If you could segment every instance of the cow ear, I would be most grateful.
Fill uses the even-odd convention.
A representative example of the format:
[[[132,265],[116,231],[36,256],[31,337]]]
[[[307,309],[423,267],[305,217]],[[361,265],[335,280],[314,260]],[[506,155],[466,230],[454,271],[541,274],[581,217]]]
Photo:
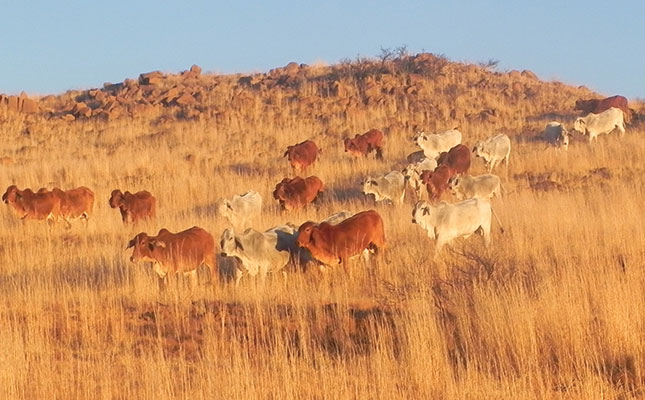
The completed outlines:
[[[283,157],[286,157],[287,156],[289,152],[289,148],[288,148],[283,155]]]
[[[370,180],[370,184],[374,186],[378,186],[378,182],[373,180]]]
[[[236,236],[235,240],[235,244],[236,248],[241,249],[239,250],[244,251],[244,248],[242,244],[238,238]]]
[[[423,209],[423,213],[424,217],[425,215],[429,215],[429,209],[428,207],[424,207]]]
[[[131,240],[130,240],[126,248],[126,250],[132,247],[136,244],[136,238],[135,238]]]
[[[228,202],[227,201],[226,205],[228,209],[233,210],[233,209],[230,203]]]

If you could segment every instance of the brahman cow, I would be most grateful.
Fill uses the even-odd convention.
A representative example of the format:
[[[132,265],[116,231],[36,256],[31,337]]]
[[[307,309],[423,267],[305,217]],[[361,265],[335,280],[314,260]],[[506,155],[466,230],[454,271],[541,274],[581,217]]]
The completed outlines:
[[[553,121],[546,124],[545,130],[541,134],[542,139],[546,141],[548,144],[553,146],[559,149],[562,148],[567,151],[569,145],[570,135],[564,125],[555,121]]]
[[[274,198],[278,200],[283,209],[290,210],[302,208],[311,203],[323,192],[324,186],[322,181],[317,176],[311,176],[304,179],[300,177],[296,177],[292,179],[286,178],[277,184],[273,194]]]
[[[288,264],[293,254],[297,252],[295,227],[285,225],[275,227],[263,232],[250,228],[246,229],[242,234],[237,235],[233,229],[226,229],[222,234],[220,244],[222,256],[238,257],[241,261],[235,274],[235,285],[237,286],[242,276],[246,274],[254,277],[258,274],[263,283],[267,273],[280,271]]]
[[[319,224],[309,221],[302,224],[298,230],[297,244],[301,247],[307,249],[316,260],[328,265],[342,264],[347,272],[347,262],[349,258],[361,254],[367,249],[376,253],[385,247],[385,237],[383,221],[380,215],[374,209],[358,213],[335,225],[324,222]]]
[[[344,139],[345,152],[348,152],[352,155],[357,157],[366,156],[374,150],[377,159],[382,159],[382,150],[384,135],[382,131],[376,129],[372,129],[363,134],[358,134],[352,139],[348,138]]]
[[[142,232],[135,236],[128,244],[126,249],[133,248],[133,252],[130,259],[134,264],[141,261],[153,263],[154,270],[158,275],[160,289],[164,289],[167,275],[174,276],[181,274],[190,276],[191,283],[197,283],[197,270],[202,265],[209,267],[211,279],[217,275],[217,264],[215,254],[215,243],[212,235],[200,227],[195,226],[181,232],[174,233],[162,228],[156,236],[150,236]]]
[[[261,195],[255,191],[249,191],[241,195],[235,195],[230,199],[220,199],[216,202],[216,206],[218,214],[226,218],[233,227],[242,228],[245,226],[246,222],[260,215],[263,201]]]
[[[447,165],[441,165],[436,167],[434,171],[424,171],[421,175],[421,181],[426,187],[428,194],[429,200],[434,201],[439,199],[449,186],[449,181],[453,174],[452,170]]]
[[[156,199],[149,191],[140,191],[133,194],[128,191],[122,193],[120,189],[116,189],[111,192],[109,202],[110,208],[119,208],[123,223],[128,224],[128,223],[135,224],[141,220],[150,219],[154,219],[156,216]]]
[[[426,157],[433,159],[437,159],[442,152],[446,152],[457,145],[461,144],[462,137],[462,133],[455,128],[432,134],[427,134],[424,132],[417,133],[414,138],[414,142],[423,150]]]
[[[402,203],[405,196],[405,179],[403,174],[398,171],[392,171],[384,175],[374,178],[368,176],[362,184],[364,194],[367,195],[373,194],[376,202],[387,200],[394,203]]]
[[[628,106],[628,100],[623,96],[618,95],[602,99],[590,99],[586,100],[580,99],[576,101],[574,111],[582,111],[583,115],[591,113],[595,114],[599,114],[613,107],[618,108],[623,111],[625,120],[628,123],[631,115],[631,111]]]
[[[433,171],[437,166],[437,161],[433,159],[425,157],[423,154],[423,158],[417,162],[413,162],[409,164],[404,168],[402,172],[404,176],[406,183],[412,188],[416,195],[418,200],[420,197],[422,192],[421,190],[423,183],[421,178],[421,174],[425,171]]]
[[[494,168],[503,161],[505,162],[505,167],[508,168],[511,146],[510,138],[507,135],[499,134],[495,136],[479,142],[474,146],[473,151],[476,157],[481,157],[485,162],[489,173]]]
[[[494,196],[501,196],[501,181],[498,176],[491,174],[484,174],[486,175],[474,176],[465,175],[451,179],[449,185],[450,188],[456,195],[460,200],[472,198],[490,199]]]
[[[60,197],[61,211],[61,217],[67,224],[68,228],[71,227],[71,221],[75,219],[84,219],[86,227],[92,212],[95,199],[95,195],[89,188],[81,186],[77,188],[64,191],[57,188],[52,189],[52,193]]]
[[[286,151],[283,157],[287,157],[291,165],[294,170],[304,170],[315,162],[318,155],[321,151],[312,140],[307,140],[295,145],[288,146]]]
[[[471,163],[470,150],[466,146],[459,144],[450,149],[448,152],[442,152],[437,160],[437,165],[444,165],[450,168],[452,176],[463,174],[467,171]]]
[[[468,237],[479,230],[483,236],[486,247],[490,242],[491,219],[492,209],[490,204],[487,200],[479,199],[470,199],[454,204],[450,204],[443,202],[435,206],[423,201],[417,202],[412,213],[413,218],[412,222],[419,225],[423,229],[427,231],[427,236],[436,241],[435,258],[443,246],[443,245],[459,237]]]
[[[585,117],[580,117],[575,120],[574,125],[574,130],[583,134],[589,136],[589,144],[600,134],[607,134],[611,132],[615,129],[619,130],[621,136],[625,134],[624,114],[619,108],[611,108],[599,114],[590,114]]]
[[[2,197],[2,201],[9,206],[20,219],[47,220],[48,224],[52,225],[56,220],[60,218],[60,198],[49,191],[35,193],[30,189],[21,190],[15,185],[10,185]]]

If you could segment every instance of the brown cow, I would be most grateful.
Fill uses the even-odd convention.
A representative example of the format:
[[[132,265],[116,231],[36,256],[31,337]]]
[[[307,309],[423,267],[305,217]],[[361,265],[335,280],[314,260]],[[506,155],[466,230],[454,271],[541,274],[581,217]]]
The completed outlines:
[[[324,186],[322,181],[317,176],[311,176],[304,179],[300,177],[296,177],[292,179],[286,178],[277,184],[272,196],[279,201],[283,209],[288,210],[302,208],[315,200],[323,192]]]
[[[585,115],[590,113],[597,114],[601,113],[613,107],[621,109],[624,112],[625,120],[628,123],[631,116],[631,111],[628,106],[628,100],[623,96],[618,95],[602,99],[590,99],[586,100],[580,99],[576,101],[574,111],[581,111]]]
[[[450,149],[448,152],[444,152],[440,154],[437,164],[440,165],[445,165],[451,169],[451,176],[463,174],[467,171],[471,163],[471,152],[469,148],[461,144],[459,144]]]
[[[71,227],[71,220],[76,219],[84,219],[86,227],[92,212],[95,198],[94,194],[89,188],[81,186],[77,188],[64,191],[58,188],[53,188],[51,192],[60,199],[60,218],[66,222],[68,228]],[[43,190],[42,188],[39,192]]]
[[[41,220],[45,219],[51,226],[60,216],[60,207],[61,209],[60,199],[51,192],[41,192],[35,193],[30,189],[21,190],[15,185],[10,185],[2,197],[2,201],[9,205],[20,219],[30,219]]]
[[[430,200],[438,200],[448,188],[450,178],[454,175],[452,170],[447,165],[439,165],[433,172],[426,170],[421,175],[421,181],[425,184]]]
[[[342,264],[347,271],[347,262],[350,257],[363,253],[366,249],[376,253],[385,247],[385,238],[383,221],[380,215],[374,210],[368,210],[354,215],[335,225],[324,222],[318,224],[311,221],[305,222],[298,228],[297,246],[307,249],[315,259],[328,265]]]
[[[353,139],[347,138],[344,140],[345,152],[348,152],[354,156],[358,157],[363,156],[367,156],[371,151],[376,151],[376,159],[382,159],[382,148],[384,136],[381,130],[373,129],[361,135],[357,134]]]
[[[212,235],[200,227],[195,226],[189,229],[174,234],[165,229],[161,229],[157,236],[149,236],[145,233],[140,233],[130,240],[126,249],[133,247],[133,253],[129,260],[133,262],[146,261],[154,263],[154,270],[158,275],[160,289],[165,288],[165,279],[167,275],[190,274],[191,282],[196,283],[197,279],[197,270],[203,264],[209,268],[211,278],[216,275],[217,264],[215,254],[215,243]]]
[[[110,208],[119,208],[123,222],[135,224],[140,220],[147,219],[154,219],[156,215],[156,198],[147,191],[140,191],[133,194],[128,191],[123,193],[118,188],[112,191],[109,201]]]
[[[293,169],[297,169],[304,170],[315,162],[318,155],[321,151],[312,140],[307,140],[300,143],[288,147],[283,157],[287,157]]]

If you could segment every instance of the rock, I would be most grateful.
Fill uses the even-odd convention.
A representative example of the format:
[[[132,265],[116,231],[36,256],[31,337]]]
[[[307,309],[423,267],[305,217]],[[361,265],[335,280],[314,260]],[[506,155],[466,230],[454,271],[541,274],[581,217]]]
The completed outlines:
[[[538,78],[536,74],[529,70],[524,70],[521,72],[521,76],[534,80],[538,80]]]
[[[191,74],[197,77],[197,76],[201,75],[202,69],[200,66],[194,64],[194,65],[191,66],[190,71]]]
[[[24,98],[22,104],[21,111],[24,113],[30,114],[34,114],[38,112],[39,110],[38,102],[35,100],[27,98]]]
[[[175,101],[176,104],[182,106],[192,105],[196,103],[196,100],[191,94],[185,93],[184,94],[177,98]]]
[[[75,120],[76,119],[74,115],[72,114],[65,114],[60,118],[67,122],[71,122]]]
[[[139,79],[139,83],[143,85],[156,85],[160,84],[164,76],[163,75],[160,71],[152,71],[152,72],[140,74]]]

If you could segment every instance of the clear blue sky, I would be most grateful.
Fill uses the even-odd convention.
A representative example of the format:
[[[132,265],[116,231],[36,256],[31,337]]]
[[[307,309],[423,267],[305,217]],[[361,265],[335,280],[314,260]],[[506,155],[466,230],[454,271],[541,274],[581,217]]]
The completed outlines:
[[[215,1],[171,2],[143,0],[119,1],[22,1],[2,2],[0,19],[0,93],[26,92],[36,94],[58,93],[68,89],[99,87],[105,82],[118,82],[152,70],[178,72],[198,63],[206,71],[223,73],[264,71],[290,62],[311,63],[321,60],[330,63],[358,55],[375,56],[382,47],[395,47],[405,43],[411,52],[427,51],[442,54],[452,60],[477,62],[497,59],[501,70],[530,69],[543,79],[556,79],[574,85],[583,84],[603,94],[623,94],[630,98],[645,98],[645,0],[615,1],[576,0],[512,1],[394,1]]]

